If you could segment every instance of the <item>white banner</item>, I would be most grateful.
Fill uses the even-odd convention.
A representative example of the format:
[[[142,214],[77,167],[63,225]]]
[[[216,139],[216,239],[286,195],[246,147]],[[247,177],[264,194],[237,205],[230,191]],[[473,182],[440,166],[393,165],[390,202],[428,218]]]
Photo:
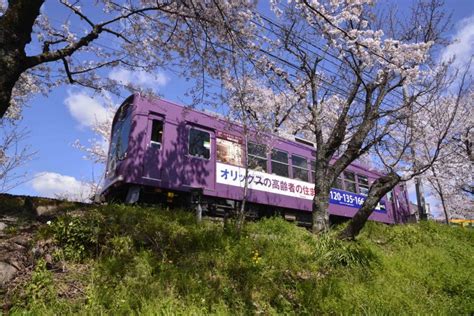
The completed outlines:
[[[247,178],[248,180],[248,188],[250,189],[273,193],[304,199],[312,200],[314,196],[314,184],[302,181],[279,176],[274,174],[270,174],[249,169]],[[219,183],[243,188],[245,181],[245,168],[225,164],[217,162],[216,165],[216,182]]]
[[[311,183],[270,174],[248,169],[248,188],[250,189],[279,194],[303,199],[312,200],[314,196],[314,184]],[[245,180],[245,168],[225,164],[217,162],[216,169],[216,182],[219,183],[243,188]],[[365,200],[366,196],[333,188],[330,192],[330,204],[341,205],[356,208],[360,208]],[[376,212],[386,213],[385,201],[380,201],[375,209]]]

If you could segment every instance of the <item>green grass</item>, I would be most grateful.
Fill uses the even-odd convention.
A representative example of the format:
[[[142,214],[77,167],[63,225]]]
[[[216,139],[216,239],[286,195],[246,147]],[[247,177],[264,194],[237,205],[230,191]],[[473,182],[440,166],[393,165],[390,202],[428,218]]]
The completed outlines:
[[[195,224],[192,214],[180,211],[167,211],[148,208],[117,206],[101,207],[78,218],[63,216],[42,228],[38,236],[43,239],[52,238],[59,247],[55,254],[55,260],[65,260],[71,266],[86,266],[87,273],[79,274],[75,282],[80,284],[81,293],[72,298],[59,295],[57,289],[65,279],[58,279],[40,260],[30,281],[18,291],[11,313],[52,314],[109,314],[118,315],[141,314],[165,315],[184,314],[199,315],[208,314],[421,314],[468,315],[474,312],[474,230],[428,223],[416,225],[392,226],[369,223],[356,243],[337,240],[333,234],[314,236],[306,230],[277,218],[247,224],[240,235],[231,227],[224,231],[222,224],[205,221],[199,225]]]

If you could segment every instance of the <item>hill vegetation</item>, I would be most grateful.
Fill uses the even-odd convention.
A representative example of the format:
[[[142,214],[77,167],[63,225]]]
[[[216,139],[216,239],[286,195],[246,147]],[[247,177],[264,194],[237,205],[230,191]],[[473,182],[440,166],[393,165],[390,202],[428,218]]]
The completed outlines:
[[[279,218],[272,218],[250,223],[239,233],[232,227],[223,228],[222,222],[206,220],[198,226],[189,212],[116,205],[111,205],[81,211],[75,210],[44,223],[36,230],[32,251],[36,259],[33,270],[22,281],[9,288],[5,296],[9,313],[56,314],[205,314],[424,314],[472,314],[474,310],[474,230],[429,223],[415,225],[389,226],[370,222],[356,242],[338,240],[333,234],[317,236]],[[16,229],[9,229],[8,234],[14,234]]]

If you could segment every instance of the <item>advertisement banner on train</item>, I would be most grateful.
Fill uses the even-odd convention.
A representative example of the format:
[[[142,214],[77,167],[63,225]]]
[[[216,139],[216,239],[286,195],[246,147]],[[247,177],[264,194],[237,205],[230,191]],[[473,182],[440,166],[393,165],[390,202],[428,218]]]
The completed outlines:
[[[332,188],[330,192],[330,203],[333,204],[347,206],[351,207],[360,208],[364,202],[366,197],[363,195]],[[386,213],[385,205],[382,200],[377,206],[374,211],[382,213]]]
[[[315,193],[314,188],[314,184],[306,182],[257,171],[253,170],[248,170],[247,180],[249,189],[256,190],[309,200],[313,199]],[[245,168],[225,164],[216,162],[216,182],[219,183],[243,188],[245,181]],[[365,196],[358,194],[337,189],[331,189],[330,196],[330,203],[349,207],[360,208],[365,200]],[[385,205],[380,203],[374,211],[386,213]]]

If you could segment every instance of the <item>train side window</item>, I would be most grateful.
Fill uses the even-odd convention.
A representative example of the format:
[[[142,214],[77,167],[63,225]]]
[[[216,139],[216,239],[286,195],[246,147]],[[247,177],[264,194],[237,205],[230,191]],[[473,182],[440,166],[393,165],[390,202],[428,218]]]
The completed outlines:
[[[389,191],[386,195],[388,201],[389,201],[393,203],[394,201],[394,196],[393,191]]]
[[[369,184],[368,177],[366,176],[361,175],[357,175],[359,189],[359,193],[367,196],[369,191]]]
[[[293,178],[299,180],[308,182],[308,166],[307,161],[305,158],[293,155],[292,156],[292,164]]]
[[[289,177],[288,153],[283,151],[273,149],[271,155],[271,169],[272,173],[281,176],[285,177]]]
[[[339,174],[339,175],[336,180],[334,184],[334,187],[337,189],[343,190],[344,189],[343,184],[342,174]]]
[[[189,146],[188,151],[191,156],[193,156],[208,159],[210,158],[210,152],[211,146],[210,137],[210,133],[197,129],[191,128],[189,131]]]
[[[152,122],[151,137],[150,142],[151,146],[156,147],[161,150],[162,143],[163,125],[163,121],[159,120],[153,120]]]
[[[355,175],[354,173],[345,171],[344,174],[344,182],[345,190],[347,191],[356,193],[356,184]]]
[[[315,181],[316,176],[315,173],[316,169],[315,165],[315,161],[313,160],[311,161],[310,162],[310,167],[312,179],[311,177],[311,180],[313,184]]]
[[[248,168],[251,169],[258,171],[267,172],[267,148],[265,145],[261,144],[257,144],[249,142],[247,146],[247,154]]]

